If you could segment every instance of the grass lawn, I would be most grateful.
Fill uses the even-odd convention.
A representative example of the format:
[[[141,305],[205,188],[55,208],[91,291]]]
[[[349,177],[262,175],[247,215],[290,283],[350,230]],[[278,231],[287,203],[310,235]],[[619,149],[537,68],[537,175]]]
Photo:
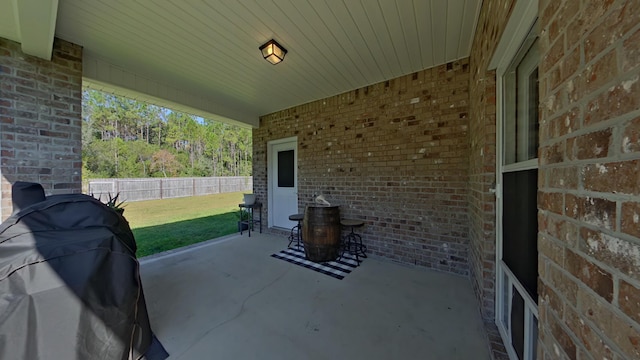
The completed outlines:
[[[238,192],[191,197],[133,202],[125,203],[125,209],[124,216],[128,221],[135,237],[138,246],[137,257],[141,257],[227,235],[237,231],[238,211],[238,204],[243,202],[243,192]]]

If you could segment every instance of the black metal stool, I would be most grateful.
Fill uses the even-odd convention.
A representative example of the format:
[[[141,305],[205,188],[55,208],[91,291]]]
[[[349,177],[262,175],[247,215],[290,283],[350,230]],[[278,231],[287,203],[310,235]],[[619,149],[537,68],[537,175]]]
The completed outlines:
[[[255,224],[259,224],[259,230],[262,234],[262,204],[259,202],[255,202],[252,204],[239,204],[241,224],[247,224],[248,236],[250,237]],[[249,218],[244,220],[243,219],[243,210],[249,211]],[[257,221],[254,217],[256,208],[258,210],[259,218]],[[240,230],[240,236],[243,232],[243,228],[241,225]]]
[[[288,247],[289,249],[294,241],[296,242],[296,248],[300,249],[301,245],[302,245],[301,240],[301,222],[304,218],[304,214],[294,214],[287,217],[292,221],[297,221],[297,225],[295,226],[291,229],[291,233],[289,237],[289,242]]]
[[[354,219],[342,219],[340,224],[344,227],[350,227],[351,229],[349,233],[345,236],[343,240],[342,249],[340,257],[341,259],[345,252],[355,256],[359,266],[361,261],[359,257],[367,258],[366,251],[367,250],[366,246],[362,243],[362,239],[360,235],[354,232],[354,228],[363,226],[365,221]]]

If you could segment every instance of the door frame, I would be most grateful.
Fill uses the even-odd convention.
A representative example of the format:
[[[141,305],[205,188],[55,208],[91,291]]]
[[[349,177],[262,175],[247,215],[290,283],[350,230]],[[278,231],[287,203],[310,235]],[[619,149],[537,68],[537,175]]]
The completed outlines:
[[[499,296],[505,289],[505,277],[516,278],[502,262],[503,242],[502,234],[503,220],[502,175],[504,171],[504,145],[503,141],[504,103],[505,90],[503,86],[504,76],[520,49],[527,39],[531,30],[538,18],[538,0],[517,1],[494,54],[489,64],[488,70],[496,70],[496,165],[495,192],[496,198],[495,225],[495,256],[496,262],[494,295],[495,315],[495,322],[503,340],[510,338],[500,323],[505,314],[504,307],[504,297]],[[509,166],[509,171],[522,170],[537,168],[538,159],[523,162]],[[507,280],[507,298],[511,299],[513,286],[517,287],[520,293],[526,293],[519,283]],[[504,345],[511,359],[518,358],[509,343]],[[525,338],[527,331],[531,331],[531,325],[527,316],[525,322]],[[525,354],[529,353],[528,345],[525,341]],[[511,311],[509,307],[506,315],[510,316]],[[537,318],[537,306],[533,312]],[[526,302],[530,302],[530,299],[522,298]]]
[[[274,218],[273,218],[275,211],[273,197],[273,180],[275,175],[271,160],[272,158],[274,146],[289,143],[295,144],[294,147],[294,167],[295,165],[294,176],[295,185],[297,196],[298,182],[298,173],[297,169],[298,155],[298,137],[296,136],[273,140],[267,142],[267,191],[268,211],[268,215],[267,219],[269,228],[274,228]]]

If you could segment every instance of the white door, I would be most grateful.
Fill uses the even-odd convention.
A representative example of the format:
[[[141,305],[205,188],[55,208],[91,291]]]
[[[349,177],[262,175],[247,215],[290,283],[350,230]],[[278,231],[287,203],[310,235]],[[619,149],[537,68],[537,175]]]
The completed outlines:
[[[297,138],[288,138],[269,142],[268,148],[269,208],[269,221],[270,227],[291,228],[297,224],[287,219],[290,215],[299,213],[298,206],[297,177]]]
[[[537,237],[538,231],[537,216],[538,162],[537,156],[539,144],[538,133],[538,70],[539,54],[537,48],[537,31],[535,25],[511,62],[504,72],[498,73],[498,80],[500,85],[501,121],[498,137],[499,150],[498,154],[497,249],[497,324],[511,359],[532,360],[537,358],[536,351],[538,314],[537,310],[538,292],[537,286],[538,270]]]

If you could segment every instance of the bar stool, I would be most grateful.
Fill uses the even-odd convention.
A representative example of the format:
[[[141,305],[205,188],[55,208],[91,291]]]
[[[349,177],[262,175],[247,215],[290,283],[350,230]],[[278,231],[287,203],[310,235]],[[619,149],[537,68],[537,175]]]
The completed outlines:
[[[355,256],[358,266],[361,262],[360,257],[367,258],[366,252],[367,250],[366,246],[362,243],[362,239],[360,235],[354,232],[354,228],[363,226],[365,221],[354,219],[342,219],[340,224],[344,227],[351,227],[350,232],[344,237],[342,247],[340,258],[344,255],[345,252]]]
[[[297,225],[295,226],[291,229],[291,233],[289,237],[289,242],[288,247],[289,249],[295,240],[296,244],[296,249],[300,249],[301,243],[301,222],[304,218],[304,214],[294,214],[287,217],[292,221],[297,221]]]

